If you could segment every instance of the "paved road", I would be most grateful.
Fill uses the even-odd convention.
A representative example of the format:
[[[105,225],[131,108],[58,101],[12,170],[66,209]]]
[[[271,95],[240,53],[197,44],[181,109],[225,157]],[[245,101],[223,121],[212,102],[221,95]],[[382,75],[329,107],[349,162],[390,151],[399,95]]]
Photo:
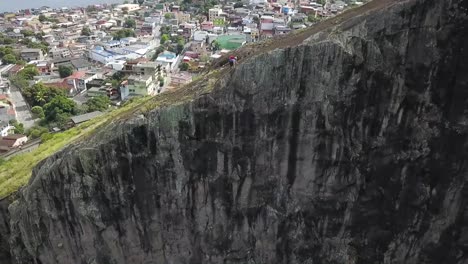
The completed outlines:
[[[27,129],[33,126],[34,125],[34,121],[31,113],[26,102],[23,97],[18,88],[12,85],[10,87],[10,92],[11,92],[10,96],[15,106],[15,109],[17,113],[17,118],[20,123],[23,123],[24,127]]]

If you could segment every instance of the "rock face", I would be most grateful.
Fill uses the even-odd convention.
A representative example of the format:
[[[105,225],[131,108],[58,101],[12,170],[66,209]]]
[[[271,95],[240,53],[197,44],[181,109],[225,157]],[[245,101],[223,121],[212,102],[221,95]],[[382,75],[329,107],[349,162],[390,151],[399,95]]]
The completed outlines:
[[[110,125],[85,142],[71,146],[41,163],[35,170],[30,184],[22,190],[17,201],[10,206],[11,252],[15,263],[61,264],[194,263],[468,263],[468,249],[468,103],[468,0],[389,1],[376,0],[387,7],[344,21],[334,27],[312,36],[298,46],[276,50],[245,60],[218,82],[214,91],[191,102],[157,110]]]
[[[7,199],[3,199],[5,200],[0,200],[0,263],[3,263],[7,264],[11,263],[11,259],[9,243],[9,237],[10,233],[9,229],[9,218],[8,207],[10,203],[11,202]]]

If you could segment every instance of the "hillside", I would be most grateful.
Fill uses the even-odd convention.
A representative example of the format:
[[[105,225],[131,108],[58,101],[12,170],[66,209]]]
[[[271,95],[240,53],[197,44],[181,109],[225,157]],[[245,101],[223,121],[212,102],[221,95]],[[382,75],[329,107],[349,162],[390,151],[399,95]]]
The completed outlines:
[[[376,0],[368,4],[289,36],[245,47],[236,52],[241,61],[233,70],[224,66],[225,58],[216,62],[208,72],[187,86],[153,99],[146,99],[118,112],[110,119],[96,121],[74,137],[74,143],[37,164],[28,183],[5,210],[7,200],[0,202],[0,262],[9,264],[110,263],[292,263],[432,263],[465,264],[468,260],[466,253],[468,194],[465,161],[468,157],[467,90],[468,51],[464,47],[468,40],[468,0],[418,0],[396,1]]]

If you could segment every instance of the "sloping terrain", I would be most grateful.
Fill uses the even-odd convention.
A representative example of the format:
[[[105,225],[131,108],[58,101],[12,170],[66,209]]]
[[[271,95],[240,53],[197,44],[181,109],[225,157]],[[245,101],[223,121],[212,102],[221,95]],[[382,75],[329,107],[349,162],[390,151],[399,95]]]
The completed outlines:
[[[467,0],[424,0],[390,1],[377,0],[359,9],[351,10],[331,22],[264,45],[253,45],[239,51],[241,63],[233,69],[217,67],[188,86],[159,98],[150,100],[120,115],[120,121],[108,123],[97,132],[55,154],[35,167],[32,179],[10,206],[8,237],[12,262],[49,264],[70,263],[327,263],[467,263],[468,220],[467,153],[468,51]]]

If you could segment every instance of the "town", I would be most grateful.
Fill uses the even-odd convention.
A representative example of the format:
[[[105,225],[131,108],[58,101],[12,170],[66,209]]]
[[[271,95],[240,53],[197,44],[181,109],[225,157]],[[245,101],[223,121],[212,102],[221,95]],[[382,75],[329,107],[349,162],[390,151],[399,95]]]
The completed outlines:
[[[248,43],[261,41],[308,27],[321,20],[338,14],[350,7],[363,4],[362,2],[324,1],[257,0],[230,2],[187,0],[180,2],[168,2],[135,0],[112,5],[106,4],[72,8],[56,8],[44,7],[19,11],[14,13],[3,13],[0,18],[0,118],[0,158],[5,159],[35,148],[54,133],[65,130],[108,112],[114,108],[120,107],[133,98],[144,96],[155,96],[191,82],[210,62],[226,54],[235,56],[235,50]]]

